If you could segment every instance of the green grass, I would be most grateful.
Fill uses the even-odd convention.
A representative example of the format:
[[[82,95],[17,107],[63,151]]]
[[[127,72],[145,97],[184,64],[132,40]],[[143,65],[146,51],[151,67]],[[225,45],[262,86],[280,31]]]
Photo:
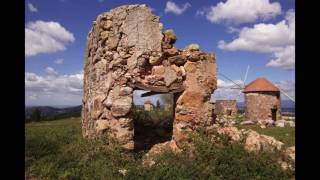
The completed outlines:
[[[224,144],[223,146],[212,143],[202,134],[195,134],[192,140],[195,145],[195,150],[192,157],[185,151],[179,155],[175,155],[171,153],[166,153],[158,157],[159,163],[149,168],[141,165],[141,156],[143,153],[135,153],[125,152],[116,145],[112,145],[112,141],[106,137],[96,140],[87,140],[82,138],[81,131],[81,123],[80,118],[44,122],[30,123],[26,124],[25,159],[25,172],[27,179],[86,179],[90,180],[95,179],[289,179],[295,176],[293,171],[282,171],[276,161],[280,154],[268,153],[252,154],[245,151],[242,145],[238,144]],[[128,170],[128,174],[124,176],[119,173],[120,168]]]
[[[284,143],[286,147],[294,146],[295,144],[295,128],[293,127],[268,127],[263,129],[258,125],[237,125],[238,128],[243,129],[251,129],[258,132],[258,133],[274,137],[276,139]]]
[[[102,140],[91,141],[83,139],[81,133],[80,118],[75,119],[69,119],[47,122],[31,123],[26,125],[26,149],[25,154],[26,160],[25,170],[27,177],[35,177],[39,179],[116,179],[120,177],[118,170],[136,162],[132,154],[122,153],[120,149],[116,147],[111,151],[107,151],[104,145],[107,142]]]

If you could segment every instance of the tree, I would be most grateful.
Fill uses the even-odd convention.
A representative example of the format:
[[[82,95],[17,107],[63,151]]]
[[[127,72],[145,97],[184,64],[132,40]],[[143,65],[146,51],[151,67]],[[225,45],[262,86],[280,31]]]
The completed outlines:
[[[166,110],[170,109],[173,105],[174,101],[173,103],[173,96],[170,94],[161,94],[160,99],[162,100],[165,110]]]
[[[41,120],[41,110],[40,112],[39,108],[35,108],[31,114],[30,119],[32,120],[30,121],[34,121],[37,122]]]
[[[160,103],[158,99],[156,102],[156,106],[159,110],[160,108]]]
[[[168,94],[161,94],[160,99],[162,100],[163,104],[167,105],[171,105],[173,103],[173,99],[172,95]]]

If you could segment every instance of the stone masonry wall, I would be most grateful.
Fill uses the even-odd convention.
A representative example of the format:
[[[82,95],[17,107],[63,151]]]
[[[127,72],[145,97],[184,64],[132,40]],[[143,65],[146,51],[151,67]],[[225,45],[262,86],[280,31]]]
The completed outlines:
[[[237,108],[237,104],[236,100],[216,100],[215,111],[216,115],[220,117],[228,116],[228,110],[231,110],[231,114],[230,116],[236,116],[234,115],[236,115],[238,110]]]
[[[131,111],[133,104],[133,90],[139,89],[157,93],[173,93],[176,100],[173,139],[177,141],[182,141],[186,133],[193,130],[199,126],[210,126],[212,122],[212,109],[209,105],[210,96],[217,87],[215,58],[214,54],[201,52],[197,44],[191,44],[183,50],[178,49],[173,46],[177,38],[174,31],[170,29],[162,33],[162,25],[159,21],[159,17],[155,16],[146,5],[124,5],[98,16],[87,37],[87,45],[85,55],[84,78],[84,89],[82,115],[82,130],[84,137],[93,138],[105,132],[114,137],[127,149],[134,149],[133,135],[134,136],[133,120],[131,116]]]
[[[256,93],[246,93],[245,96],[245,107],[246,105],[245,112],[245,117],[247,120],[251,120],[256,121],[261,120],[272,119],[272,114],[271,110],[274,106],[275,107],[277,108],[277,112],[276,117],[278,121],[282,118],[281,115],[281,109],[280,96],[279,92],[258,92]]]

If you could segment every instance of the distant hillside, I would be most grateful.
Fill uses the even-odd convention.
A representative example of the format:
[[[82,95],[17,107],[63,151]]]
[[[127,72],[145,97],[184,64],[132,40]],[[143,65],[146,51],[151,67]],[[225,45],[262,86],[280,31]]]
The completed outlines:
[[[39,109],[41,113],[41,117],[43,117],[47,119],[55,119],[65,117],[69,117],[76,116],[74,117],[80,116],[82,106],[80,105],[78,106],[62,108],[58,108],[49,106],[38,106],[26,107],[25,110],[25,117],[28,118],[29,118],[33,111],[37,108]]]
[[[26,119],[28,119],[33,111],[37,108],[39,109],[41,113],[41,117],[42,117],[48,120],[71,117],[78,117],[81,115],[81,111],[82,107],[80,104],[79,106],[77,106],[61,108],[49,106],[35,106],[29,107],[31,106],[25,108],[25,115]],[[295,105],[292,101],[286,100],[285,100],[281,102],[282,104],[282,112],[287,112],[294,113],[295,111]],[[244,109],[244,102],[238,102],[238,107],[239,111],[243,111]],[[143,108],[143,105],[137,105],[137,107]]]
[[[281,100],[282,111],[285,112],[295,112],[295,103],[289,100],[283,100],[282,102]],[[245,110],[244,109],[244,105],[245,106],[244,102],[238,102],[237,105],[238,105],[238,109],[241,111]]]

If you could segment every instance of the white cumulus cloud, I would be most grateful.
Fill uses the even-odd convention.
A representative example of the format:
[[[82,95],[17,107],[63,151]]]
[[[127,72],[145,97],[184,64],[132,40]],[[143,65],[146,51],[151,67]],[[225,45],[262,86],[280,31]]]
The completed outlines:
[[[180,6],[171,1],[169,1],[166,3],[165,12],[165,13],[169,13],[169,12],[173,13],[177,15],[181,15],[184,12],[190,7],[191,7],[191,4],[190,3],[186,3]]]
[[[43,76],[30,72],[25,72],[25,93],[26,103],[29,105],[77,105],[81,104],[83,84],[83,74],[81,73],[65,75],[47,76]]]
[[[38,20],[39,21],[31,22],[27,23],[25,29],[25,56],[34,56],[41,53],[51,53],[64,50],[66,49],[66,45],[70,44],[70,43],[74,42],[75,39],[73,34],[67,30],[57,22],[49,21],[49,22]]]
[[[54,68],[50,67],[46,67],[46,69],[45,70],[48,75],[54,76],[58,75],[58,73]]]
[[[64,60],[65,59],[60,58],[58,59],[57,59],[53,62],[56,64],[63,64]]]
[[[230,42],[226,42],[223,40],[218,41],[218,47],[221,49],[231,51],[238,51],[238,50],[254,52],[263,53],[271,53],[273,57],[266,66],[273,67],[277,67],[290,70],[290,69],[294,69],[295,63],[295,13],[293,10],[289,10],[286,14],[285,19],[275,24],[266,24],[262,23],[256,24],[252,27],[246,27],[242,28],[238,34],[238,37]]]
[[[280,3],[276,2],[271,3],[269,0],[228,0],[225,2],[219,2],[216,6],[212,6],[209,8],[202,9],[197,11],[196,15],[204,15],[210,22],[215,23],[219,23],[223,22],[229,24],[237,24],[253,22],[259,19],[266,20],[281,14],[281,7]]]
[[[221,80],[222,79],[218,79],[217,82],[218,88],[215,90],[213,95],[212,96],[212,100],[234,100],[243,101],[243,94],[239,94],[241,90],[242,89],[232,89],[235,88],[239,88],[239,86],[235,85],[233,82]],[[243,81],[241,80],[234,80],[235,83],[241,86],[243,85]]]
[[[38,10],[32,3],[28,3],[28,8],[30,12],[38,12]]]
[[[270,60],[266,65],[266,66],[271,67],[277,67],[289,70],[291,70],[295,68],[295,46],[293,45],[289,46],[288,46],[281,50],[274,53],[275,58]]]

